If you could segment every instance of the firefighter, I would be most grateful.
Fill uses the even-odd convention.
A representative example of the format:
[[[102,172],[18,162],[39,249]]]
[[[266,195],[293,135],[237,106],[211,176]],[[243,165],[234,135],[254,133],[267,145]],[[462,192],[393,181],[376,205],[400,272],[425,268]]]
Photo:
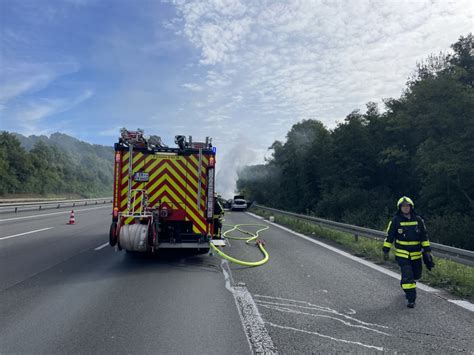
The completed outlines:
[[[414,203],[409,197],[403,196],[398,200],[397,207],[397,213],[390,222],[387,229],[387,236],[383,244],[384,259],[388,261],[388,254],[394,242],[396,260],[401,270],[401,286],[406,296],[408,308],[415,308],[416,292],[416,280],[420,279],[422,274],[422,261],[423,253],[427,260],[432,260],[430,254],[431,250],[424,221],[421,217],[416,214],[414,210]]]
[[[213,216],[214,224],[214,236],[215,238],[219,238],[221,237],[222,223],[222,218],[224,214],[224,210],[218,199],[217,195],[214,195],[214,212]]]

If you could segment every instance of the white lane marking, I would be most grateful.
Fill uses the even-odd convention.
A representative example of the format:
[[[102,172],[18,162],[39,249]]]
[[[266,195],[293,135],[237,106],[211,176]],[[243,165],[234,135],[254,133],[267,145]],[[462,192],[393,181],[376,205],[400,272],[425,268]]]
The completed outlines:
[[[335,341],[344,343],[357,345],[362,346],[368,348],[375,349],[381,351],[385,350],[384,349],[383,347],[379,347],[358,342],[341,339],[336,338],[316,332],[304,330],[286,326],[284,326],[269,322],[264,322],[267,324],[273,327],[300,332],[308,334],[315,335],[320,337],[329,339]]]
[[[45,228],[32,231],[22,233],[9,236],[1,237],[0,236],[0,240],[8,239],[20,236],[26,235],[43,231],[51,229],[55,227],[47,227],[49,228]]]
[[[341,319],[327,315],[304,312],[296,310],[289,308],[274,306],[263,304],[257,302],[258,305],[262,307],[277,311],[300,315],[309,316],[317,318],[326,318],[334,320],[340,322],[349,327],[359,328],[371,331],[387,336],[392,336],[385,332],[375,329],[361,325],[351,323],[342,319]]]
[[[25,219],[32,218],[48,216],[62,214],[69,214],[71,210],[57,212],[44,214],[25,216],[21,217],[17,217],[6,219],[0,220],[0,222],[8,221]],[[101,207],[97,207],[82,209],[74,209],[75,214],[76,212],[92,210],[104,208],[110,208],[110,206],[99,206]]]
[[[263,302],[257,300],[256,303],[261,307],[282,312],[290,313],[300,315],[304,315],[319,318],[326,318],[334,320],[340,322],[349,327],[359,328],[364,329],[388,336],[392,336],[385,332],[375,329],[363,325],[357,324],[353,324],[348,321],[335,317],[328,315],[305,312],[289,308],[293,306],[289,304],[286,305],[282,304],[282,306],[278,305],[272,305],[272,302]],[[285,305],[287,307],[281,307]]]
[[[356,311],[350,308],[349,307],[349,311],[345,313],[350,314],[356,314]]]
[[[95,250],[97,251],[102,249],[109,245],[108,241],[107,243],[102,244],[104,245],[99,246],[94,249]]]
[[[294,235],[330,250],[348,258],[357,262],[361,264],[365,265],[386,275],[398,280],[400,278],[399,274],[386,269],[366,260],[357,257],[338,249],[324,243],[311,238],[275,223],[267,221],[262,217],[254,214],[250,212],[245,212],[249,215],[253,217],[264,221],[269,224],[286,231]],[[472,312],[474,312],[474,305],[468,301],[462,300],[446,300]],[[424,284],[420,282],[417,282],[417,288],[425,291],[431,293],[439,293],[440,291],[436,289]]]
[[[264,322],[250,293],[245,286],[232,286],[231,283],[230,269],[226,260],[222,260],[221,267],[224,275],[226,288],[232,293],[241,321],[245,333],[252,353],[276,354],[277,352],[272,340],[265,327]]]
[[[469,310],[472,312],[474,312],[474,304],[471,303],[467,301],[463,300],[458,300],[450,299],[452,300],[447,300],[450,302],[464,308]]]
[[[375,326],[388,329],[390,327],[386,326],[372,323],[368,323],[339,312],[333,309],[326,307],[315,305],[309,302],[288,299],[277,297],[258,295],[254,295],[257,299],[257,302],[261,303],[265,303],[278,306],[289,306],[298,308],[314,310],[319,311],[326,312],[341,316],[345,318],[364,325],[369,326]],[[258,298],[268,298],[274,300],[283,301],[287,301],[306,304],[308,306],[304,306],[286,303],[271,302],[267,301],[259,300]]]

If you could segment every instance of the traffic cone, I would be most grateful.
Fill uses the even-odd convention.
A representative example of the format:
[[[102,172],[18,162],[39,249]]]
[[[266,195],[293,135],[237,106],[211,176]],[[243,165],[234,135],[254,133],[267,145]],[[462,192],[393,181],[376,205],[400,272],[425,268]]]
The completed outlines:
[[[75,217],[73,209],[70,214],[69,222],[66,224],[71,225],[75,224]]]

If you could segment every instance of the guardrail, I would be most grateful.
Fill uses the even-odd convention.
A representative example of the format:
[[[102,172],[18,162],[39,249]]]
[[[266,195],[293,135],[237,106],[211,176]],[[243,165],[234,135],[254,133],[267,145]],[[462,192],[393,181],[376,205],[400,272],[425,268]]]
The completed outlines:
[[[106,198],[98,198],[75,200],[62,200],[56,201],[34,202],[30,202],[7,204],[0,204],[0,213],[14,213],[27,211],[49,209],[57,209],[63,207],[72,207],[81,206],[96,205],[103,204],[112,203],[112,197],[108,197]]]
[[[386,233],[381,231],[371,229],[347,224],[328,220],[316,217],[305,215],[295,213],[272,208],[256,204],[254,204],[255,207],[283,215],[291,216],[299,219],[307,221],[332,229],[352,234],[354,235],[356,242],[359,236],[382,240],[386,237]],[[433,251],[433,255],[445,258],[468,265],[474,266],[474,251],[462,249],[431,242],[431,247]]]

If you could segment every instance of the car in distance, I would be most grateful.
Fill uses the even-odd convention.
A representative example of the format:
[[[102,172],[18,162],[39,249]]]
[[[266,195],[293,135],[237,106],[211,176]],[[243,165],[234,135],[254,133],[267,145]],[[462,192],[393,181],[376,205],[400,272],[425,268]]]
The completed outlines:
[[[231,210],[236,211],[245,211],[247,208],[247,202],[244,197],[245,196],[240,195],[236,195],[233,199],[231,205]]]

